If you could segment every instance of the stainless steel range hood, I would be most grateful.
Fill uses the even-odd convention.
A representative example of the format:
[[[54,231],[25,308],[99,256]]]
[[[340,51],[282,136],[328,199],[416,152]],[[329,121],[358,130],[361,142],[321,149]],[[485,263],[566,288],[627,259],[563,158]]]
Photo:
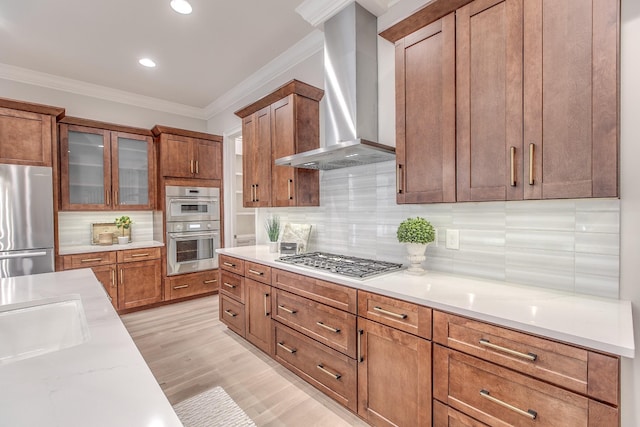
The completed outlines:
[[[324,85],[326,103],[325,118],[325,147],[277,159],[275,165],[327,170],[391,160],[395,160],[395,147],[377,143],[378,133],[377,88],[378,84],[377,69],[377,26],[376,17],[354,1],[324,23],[324,64],[325,74]]]

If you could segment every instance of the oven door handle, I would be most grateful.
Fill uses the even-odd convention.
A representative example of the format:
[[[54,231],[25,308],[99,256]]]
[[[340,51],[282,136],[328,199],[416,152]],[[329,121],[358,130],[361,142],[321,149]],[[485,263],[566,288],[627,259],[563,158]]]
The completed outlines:
[[[219,232],[212,232],[210,233],[200,233],[196,234],[184,233],[179,234],[173,233],[169,233],[169,238],[177,241],[192,240],[195,238],[204,237],[208,237],[212,238],[217,237],[219,236]]]

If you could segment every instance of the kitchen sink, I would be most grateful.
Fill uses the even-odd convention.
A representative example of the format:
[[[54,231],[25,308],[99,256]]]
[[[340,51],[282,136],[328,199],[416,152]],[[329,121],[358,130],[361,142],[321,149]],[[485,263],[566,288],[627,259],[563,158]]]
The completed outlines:
[[[90,339],[90,334],[80,296],[76,294],[68,295],[0,306],[0,365],[57,351],[84,343]]]

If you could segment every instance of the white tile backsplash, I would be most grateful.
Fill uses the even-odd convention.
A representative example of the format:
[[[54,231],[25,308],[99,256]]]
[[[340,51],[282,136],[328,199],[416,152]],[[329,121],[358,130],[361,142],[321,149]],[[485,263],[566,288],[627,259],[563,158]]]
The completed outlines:
[[[313,227],[309,249],[369,257],[407,264],[404,246],[396,241],[396,231],[399,223],[409,216],[423,216],[433,223],[439,233],[438,244],[433,243],[427,248],[425,265],[427,269],[580,293],[617,298],[618,294],[620,201],[616,199],[592,199],[465,203],[445,203],[414,205],[397,205],[395,190],[395,161],[321,172],[320,196],[321,206],[313,208],[268,208],[258,210],[258,226],[270,214],[277,213],[284,222],[311,223]],[[445,229],[458,229],[460,233],[460,250],[445,249]],[[259,243],[267,242],[265,235]]]
[[[84,212],[71,212],[65,211],[58,213],[59,244],[61,247],[66,246],[87,245],[91,245],[91,223],[114,223],[116,218],[126,214],[132,219],[133,223],[131,228],[133,241],[153,241],[153,211],[136,211]]]

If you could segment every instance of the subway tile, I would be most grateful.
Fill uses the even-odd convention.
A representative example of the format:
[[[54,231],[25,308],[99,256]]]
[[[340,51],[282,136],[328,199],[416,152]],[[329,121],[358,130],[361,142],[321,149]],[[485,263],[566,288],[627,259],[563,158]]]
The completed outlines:
[[[505,279],[507,282],[557,290],[569,292],[574,292],[574,277],[573,272],[560,272],[535,268],[519,267],[507,265]]]
[[[619,257],[617,256],[596,254],[576,253],[575,256],[575,272],[584,275],[589,275],[613,277],[617,278],[619,275]]]
[[[523,248],[548,250],[569,251],[574,251],[575,243],[575,235],[573,232],[557,231],[520,230],[512,229],[507,229],[505,233],[505,243],[507,248]]]
[[[620,211],[578,211],[576,214],[576,231],[582,232],[601,233],[619,233],[620,225]]]
[[[620,246],[619,234],[609,233],[577,233],[575,235],[575,251],[581,253],[586,253],[619,256]]]
[[[615,277],[597,276],[593,275],[583,274],[576,272],[575,279],[575,292],[577,293],[609,298],[619,298],[619,279]]]

